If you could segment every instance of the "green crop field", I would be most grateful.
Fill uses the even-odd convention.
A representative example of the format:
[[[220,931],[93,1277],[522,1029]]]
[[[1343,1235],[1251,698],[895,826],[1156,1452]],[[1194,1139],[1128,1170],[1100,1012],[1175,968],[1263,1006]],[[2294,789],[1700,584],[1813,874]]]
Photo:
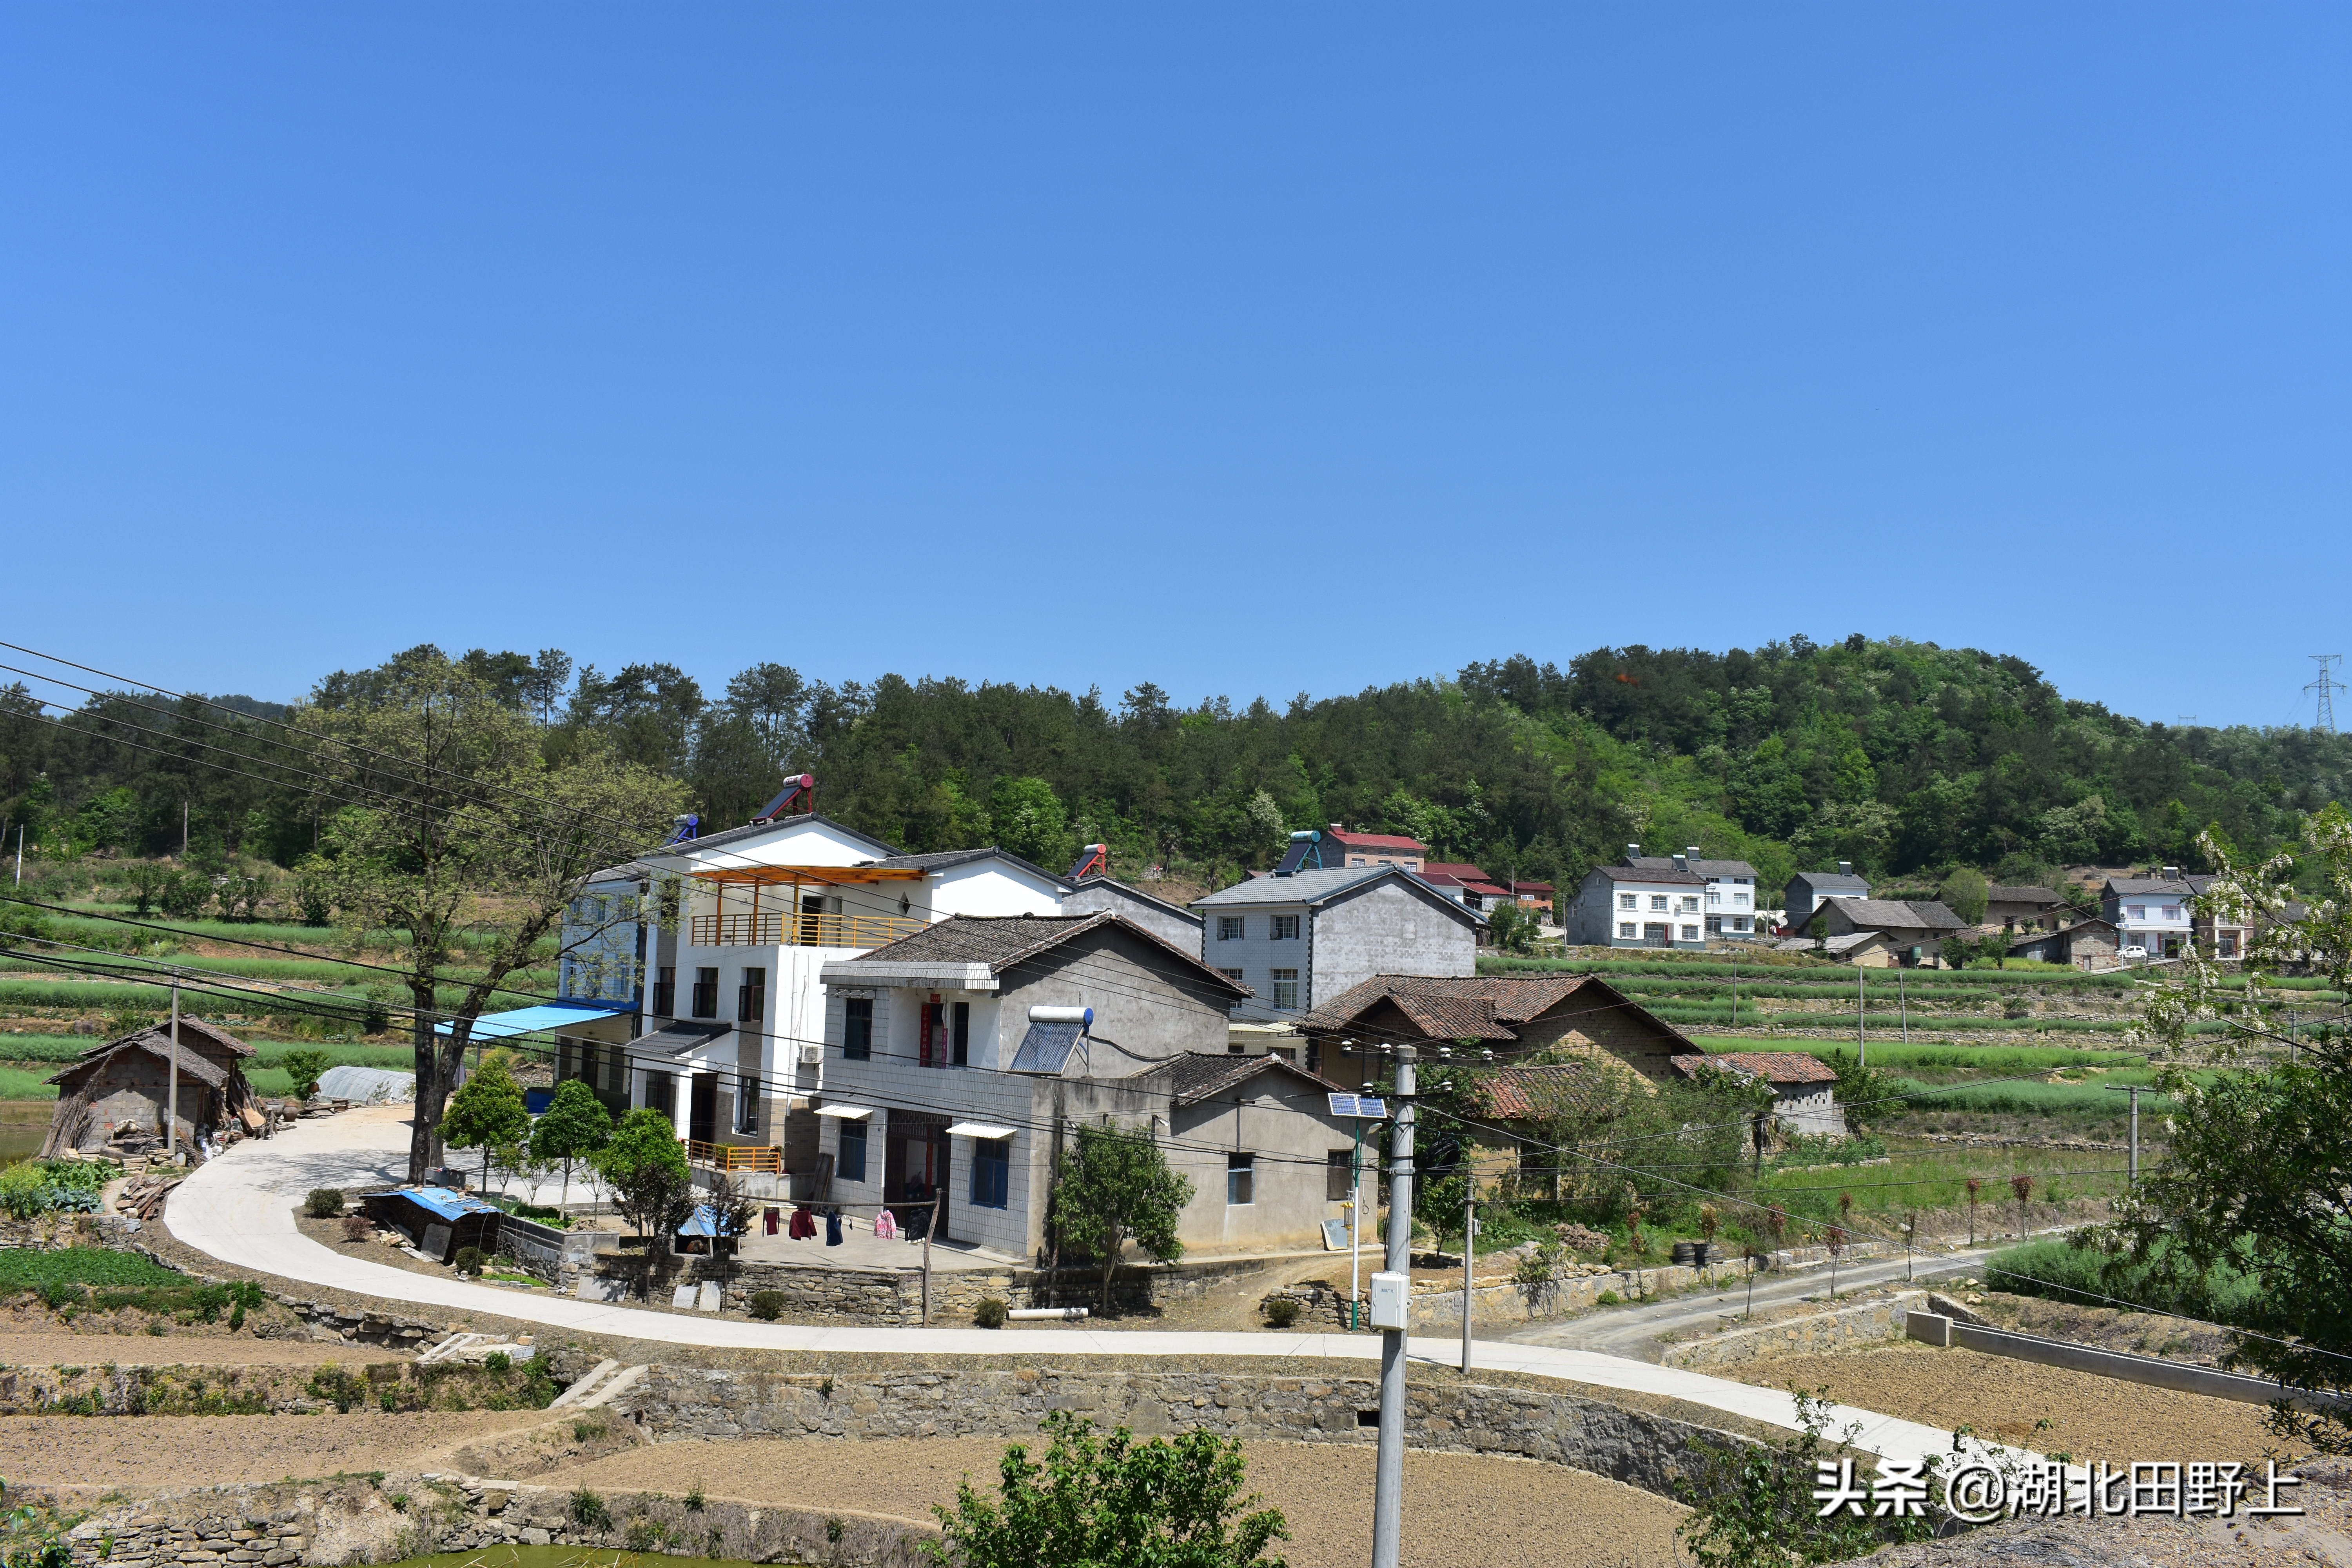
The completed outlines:
[[[2145,1054],[2137,1051],[2091,1050],[2060,1047],[1995,1045],[1976,1047],[1873,1041],[1868,1047],[1873,1067],[1954,1068],[2000,1074],[2084,1068],[2134,1068],[2145,1063]],[[1834,1050],[1853,1055],[1852,1042],[1835,1044],[1699,1036],[1693,1038],[1709,1052],[1769,1050],[1802,1052],[1825,1059]]]

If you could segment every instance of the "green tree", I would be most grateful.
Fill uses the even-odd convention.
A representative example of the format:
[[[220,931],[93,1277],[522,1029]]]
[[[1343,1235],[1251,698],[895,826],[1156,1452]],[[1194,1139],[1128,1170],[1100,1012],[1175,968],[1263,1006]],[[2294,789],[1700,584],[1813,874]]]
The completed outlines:
[[[1138,1445],[1124,1426],[1098,1438],[1092,1422],[1060,1410],[1047,1415],[1042,1428],[1049,1445],[1042,1463],[1030,1461],[1027,1445],[1009,1445],[1002,1462],[997,1498],[984,1498],[967,1479],[960,1485],[956,1508],[935,1507],[943,1539],[924,1548],[941,1568],[1282,1568],[1286,1559],[1265,1552],[1270,1542],[1290,1537],[1279,1510],[1246,1511],[1262,1500],[1244,1494],[1245,1463],[1241,1443],[1201,1429]]]
[[[612,1193],[616,1209],[647,1242],[646,1284],[650,1285],[652,1261],[667,1247],[668,1239],[692,1211],[693,1191],[690,1170],[671,1120],[655,1108],[640,1107],[624,1117],[604,1146],[589,1159]]]
[[[2208,1301],[2218,1278],[2244,1277],[2229,1320],[2249,1331],[2235,1342],[2227,1362],[2297,1387],[2340,1394],[2352,1390],[2352,1221],[2344,1205],[2345,1172],[2352,1169],[2352,1037],[2343,996],[2352,986],[2352,816],[2332,804],[2308,819],[2302,853],[2246,864],[2210,828],[2199,845],[2218,876],[2197,903],[2200,914],[2252,925],[2243,976],[2227,975],[2200,955],[2149,995],[2143,1027],[2166,1058],[2157,1083],[2174,1099],[2166,1155],[2125,1201],[2105,1243],[2116,1251],[2115,1276],[2154,1279],[2178,1310],[2213,1318],[2223,1314]],[[2352,1413],[2340,1404],[2306,1411],[2274,1405],[2271,1430],[2328,1453],[2352,1453]],[[2190,1023],[2222,1019],[2228,1033],[2199,1037],[2227,1067],[2201,1082],[2181,1064]],[[2273,982],[2286,968],[2322,978],[2329,992],[2280,991]]]
[[[530,1132],[531,1152],[541,1160],[560,1163],[562,1173],[562,1202],[568,1203],[568,1184],[574,1162],[593,1155],[609,1142],[614,1129],[610,1112],[583,1080],[573,1079],[559,1084],[546,1111],[535,1122]]]
[[[1794,1568],[1798,1565],[1836,1563],[1864,1556],[1884,1542],[1931,1540],[1936,1521],[1927,1518],[1883,1521],[1843,1509],[1824,1516],[1812,1496],[1820,1466],[1860,1435],[1857,1422],[1825,1444],[1832,1406],[1827,1387],[1811,1393],[1792,1388],[1801,1432],[1774,1444],[1698,1442],[1700,1464],[1696,1477],[1677,1481],[1677,1491],[1694,1511],[1675,1531],[1702,1568]]]
[[[1170,1170],[1163,1154],[1148,1131],[1082,1125],[1057,1173],[1049,1217],[1062,1241],[1086,1251],[1100,1268],[1100,1310],[1108,1313],[1110,1284],[1125,1246],[1130,1239],[1160,1260],[1174,1260],[1182,1255],[1177,1219],[1194,1191],[1190,1180]]]
[[[317,1089],[320,1079],[334,1061],[328,1052],[313,1048],[299,1048],[284,1052],[279,1064],[289,1076],[296,1099],[307,1100]]]
[[[308,864],[346,926],[404,931],[417,1092],[409,1157],[409,1179],[419,1180],[440,1156],[445,1100],[477,1019],[540,942],[561,928],[568,907],[593,871],[660,842],[685,798],[682,786],[642,766],[622,762],[595,735],[575,739],[560,766],[547,763],[540,731],[525,712],[478,675],[427,647],[364,677],[331,677],[294,720],[322,778],[320,808],[341,803],[326,823],[317,860]],[[436,988],[467,937],[469,977],[442,1035]],[[612,919],[635,921],[639,912],[616,900]]]
[[[494,1149],[529,1138],[530,1119],[520,1089],[502,1060],[493,1058],[486,1059],[450,1099],[442,1129],[446,1146],[460,1148],[480,1148],[483,1152],[483,1184],[486,1188]]]
[[[1034,776],[998,777],[990,792],[989,813],[997,845],[1041,865],[1053,866],[1067,849],[1066,811],[1049,782]]]
[[[1974,925],[1983,921],[1989,902],[1989,886],[1983,875],[1971,867],[1957,867],[1947,874],[1939,889],[1938,899],[1965,922]]]

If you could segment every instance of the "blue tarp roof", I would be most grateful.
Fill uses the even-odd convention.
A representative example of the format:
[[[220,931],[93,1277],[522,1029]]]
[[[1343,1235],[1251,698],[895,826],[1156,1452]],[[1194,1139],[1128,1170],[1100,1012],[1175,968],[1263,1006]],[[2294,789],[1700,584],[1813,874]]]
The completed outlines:
[[[468,1038],[475,1040],[489,1040],[539,1033],[551,1033],[597,1020],[620,1016],[625,1009],[593,1004],[554,1003],[481,1016],[474,1021]],[[436,1033],[446,1036],[451,1033],[451,1025],[445,1023],[436,1026]]]
[[[677,1235],[688,1237],[713,1237],[717,1235],[717,1216],[714,1207],[706,1205],[698,1206],[693,1215],[679,1226]]]
[[[392,1195],[404,1198],[445,1220],[455,1221],[470,1215],[499,1212],[493,1204],[443,1187],[401,1188]]]

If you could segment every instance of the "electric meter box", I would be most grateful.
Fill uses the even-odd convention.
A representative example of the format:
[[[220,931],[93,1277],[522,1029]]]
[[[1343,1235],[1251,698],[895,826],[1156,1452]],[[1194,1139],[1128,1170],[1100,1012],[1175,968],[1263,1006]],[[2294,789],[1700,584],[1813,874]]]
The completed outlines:
[[[1374,1272],[1370,1278],[1370,1319],[1372,1329],[1387,1331],[1403,1331],[1408,1327],[1407,1316],[1410,1295],[1410,1275],[1405,1272]]]

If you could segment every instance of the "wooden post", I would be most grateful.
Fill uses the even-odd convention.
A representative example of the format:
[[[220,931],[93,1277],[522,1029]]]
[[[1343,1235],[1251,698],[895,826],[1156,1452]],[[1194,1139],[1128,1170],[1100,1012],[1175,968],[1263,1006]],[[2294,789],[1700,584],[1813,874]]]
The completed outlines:
[[[166,1127],[166,1155],[175,1152],[180,1059],[180,992],[178,976],[174,974],[172,985]]]
[[[927,1205],[928,1209],[921,1265],[921,1285],[920,1321],[923,1325],[928,1326],[930,1302],[931,1251],[931,1239],[937,1222],[939,1205],[936,1197]]]

